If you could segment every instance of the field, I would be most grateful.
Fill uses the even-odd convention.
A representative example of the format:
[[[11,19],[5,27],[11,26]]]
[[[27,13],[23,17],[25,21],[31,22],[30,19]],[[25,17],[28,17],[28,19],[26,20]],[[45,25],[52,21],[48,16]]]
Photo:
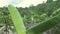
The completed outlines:
[[[12,6],[14,5],[8,5],[8,7],[0,7],[0,34],[60,34],[60,0],[54,1],[50,0],[52,1],[48,1],[45,3],[40,4],[36,6],[30,5],[32,6],[24,8],[20,7],[19,8]]]

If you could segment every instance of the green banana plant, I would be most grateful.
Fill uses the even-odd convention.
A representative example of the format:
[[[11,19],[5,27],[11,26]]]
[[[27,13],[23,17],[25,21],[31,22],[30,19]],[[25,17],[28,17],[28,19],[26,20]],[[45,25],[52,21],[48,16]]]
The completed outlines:
[[[9,11],[13,22],[16,30],[17,32],[17,34],[26,34],[26,30],[24,25],[23,20],[17,9],[13,6],[11,5],[9,5],[8,8]]]
[[[33,34],[40,34],[45,31],[55,26],[60,23],[60,10],[59,10],[57,15],[51,18],[47,19],[44,21],[33,26],[27,30],[27,33],[31,34],[29,33],[33,32]]]
[[[15,27],[17,32],[17,34],[26,34],[27,31],[27,34],[40,34],[45,31],[55,26],[60,23],[60,14],[57,14],[57,15],[48,19],[47,19],[44,21],[33,26],[26,30],[24,25],[23,22],[22,18],[18,11],[14,6],[10,5],[9,4],[8,9],[9,11],[13,21]],[[58,12],[60,13],[60,11]]]

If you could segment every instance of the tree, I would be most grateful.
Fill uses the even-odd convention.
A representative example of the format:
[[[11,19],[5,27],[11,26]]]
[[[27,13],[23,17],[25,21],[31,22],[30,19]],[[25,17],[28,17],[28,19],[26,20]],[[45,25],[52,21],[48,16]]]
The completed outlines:
[[[54,1],[52,0],[47,0],[47,3],[52,2]]]

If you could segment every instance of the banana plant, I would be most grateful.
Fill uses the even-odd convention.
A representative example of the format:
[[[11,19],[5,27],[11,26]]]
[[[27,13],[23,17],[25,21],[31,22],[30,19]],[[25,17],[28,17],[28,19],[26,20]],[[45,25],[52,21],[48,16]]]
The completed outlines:
[[[55,26],[60,23],[60,9],[55,16],[45,20],[46,21],[44,21],[33,26],[28,29],[27,28],[27,32],[31,33],[32,31],[33,33],[34,34],[40,34],[49,29]]]
[[[17,32],[17,34],[41,34],[43,32],[55,26],[60,23],[60,11],[59,9],[59,14],[58,14],[53,17],[49,18],[44,21],[40,23],[38,23],[35,25],[26,30],[25,26],[24,25],[23,20],[17,9],[13,6],[11,5],[9,5],[8,8],[9,11],[13,22],[16,30]],[[26,33],[26,32],[27,32],[28,33]]]

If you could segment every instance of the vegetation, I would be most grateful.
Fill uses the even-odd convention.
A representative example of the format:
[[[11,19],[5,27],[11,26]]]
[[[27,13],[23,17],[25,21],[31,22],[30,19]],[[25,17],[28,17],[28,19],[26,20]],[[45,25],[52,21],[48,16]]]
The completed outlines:
[[[54,31],[57,32],[55,34],[59,34],[60,32],[59,28],[60,26],[58,28],[58,25],[56,28],[56,24],[57,25],[60,23],[59,19],[60,21],[60,0],[55,1],[51,0],[48,0],[45,4],[43,1],[43,3],[36,6],[31,5],[31,6],[27,8],[28,7],[24,8],[20,7],[21,8],[16,8],[11,5],[9,5],[7,9],[7,7],[0,8],[0,21],[1,25],[0,23],[0,28],[4,26],[5,26],[5,27],[4,31],[8,33],[5,34],[9,33],[9,29],[13,32],[17,32],[17,34],[27,34],[25,33],[29,34],[41,34],[46,31],[54,27]],[[49,34],[53,34],[52,32]],[[13,27],[14,28],[11,27],[12,25]],[[36,32],[37,32],[38,33],[36,33]]]
[[[17,8],[12,7],[14,6],[9,5],[8,8],[10,12],[10,14],[12,18],[14,25],[18,33],[19,34],[26,34],[26,30],[24,26],[23,21],[19,13],[16,9]]]

